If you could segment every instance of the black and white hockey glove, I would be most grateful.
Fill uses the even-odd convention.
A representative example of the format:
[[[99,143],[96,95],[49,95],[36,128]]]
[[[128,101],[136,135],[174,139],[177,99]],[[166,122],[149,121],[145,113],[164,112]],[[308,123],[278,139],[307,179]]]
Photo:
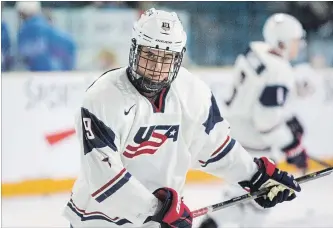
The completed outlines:
[[[294,117],[289,120],[286,123],[291,131],[294,137],[292,143],[282,148],[282,150],[286,155],[286,159],[287,163],[294,165],[298,168],[300,169],[304,169],[308,168],[308,156],[305,149],[302,144],[302,137],[304,133],[303,127],[296,117]]]
[[[193,215],[189,209],[184,203],[182,199],[174,189],[168,188],[159,188],[152,193],[163,203],[161,210],[155,215],[149,218],[151,220],[157,222],[161,224],[161,228],[192,228]]]
[[[255,158],[254,161],[258,166],[258,170],[251,179],[250,181],[242,181],[238,183],[246,190],[250,192],[254,192],[259,190],[263,188],[274,186],[267,195],[256,199],[255,200],[261,207],[266,208],[274,207],[276,204],[281,203],[285,201],[290,201],[297,197],[296,196],[295,191],[300,192],[301,188],[293,176],[284,171],[277,169],[275,165],[272,161],[265,157],[261,157],[260,159]]]

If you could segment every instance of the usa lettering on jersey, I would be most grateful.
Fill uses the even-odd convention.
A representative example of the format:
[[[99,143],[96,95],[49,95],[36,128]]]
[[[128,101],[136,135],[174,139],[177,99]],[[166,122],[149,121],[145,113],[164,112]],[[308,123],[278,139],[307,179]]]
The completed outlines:
[[[176,142],[178,138],[179,125],[154,125],[149,127],[140,127],[133,140],[134,144],[130,144],[126,146],[126,149],[123,155],[128,158],[132,158],[138,156],[142,154],[154,154],[168,139],[172,139],[173,142]]]

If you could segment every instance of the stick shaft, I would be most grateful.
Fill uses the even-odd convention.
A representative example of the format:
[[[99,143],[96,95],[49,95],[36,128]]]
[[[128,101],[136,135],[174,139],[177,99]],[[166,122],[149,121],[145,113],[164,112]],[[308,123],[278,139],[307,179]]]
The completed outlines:
[[[192,211],[193,217],[198,217],[206,214],[210,212],[212,212],[226,208],[234,205],[258,198],[266,194],[269,190],[267,187],[263,189],[255,192],[242,195],[238,197],[233,198],[229,200],[225,201],[209,206],[201,208],[197,210]],[[300,184],[317,179],[330,174],[333,172],[333,167],[330,167],[325,169],[296,178],[296,181]]]

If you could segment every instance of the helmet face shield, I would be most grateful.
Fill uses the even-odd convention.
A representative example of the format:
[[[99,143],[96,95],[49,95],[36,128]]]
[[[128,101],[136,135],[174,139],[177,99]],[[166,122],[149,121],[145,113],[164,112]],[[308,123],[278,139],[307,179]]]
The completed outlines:
[[[135,45],[135,40],[133,40],[129,61],[130,65],[130,74],[132,81],[137,89],[141,92],[149,93],[153,96],[164,88],[170,86],[171,82],[175,79],[177,75],[182,62],[183,55],[185,51],[185,49],[181,52],[172,51],[139,45]]]
[[[155,82],[159,82],[169,80],[173,74],[174,62],[175,62],[177,53],[169,51],[163,50],[155,49],[148,47],[139,46],[139,51],[137,57],[138,58],[137,65],[137,73],[145,77],[146,77]]]

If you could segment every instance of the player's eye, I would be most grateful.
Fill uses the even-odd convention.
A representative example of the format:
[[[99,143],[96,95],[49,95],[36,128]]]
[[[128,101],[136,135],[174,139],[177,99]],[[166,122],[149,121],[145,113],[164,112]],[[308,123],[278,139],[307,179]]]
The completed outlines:
[[[146,57],[152,60],[155,60],[157,56],[154,54],[150,52],[148,52],[146,56],[148,56]]]
[[[162,59],[164,63],[171,63],[173,58],[169,56],[165,57],[162,58],[164,59]]]

